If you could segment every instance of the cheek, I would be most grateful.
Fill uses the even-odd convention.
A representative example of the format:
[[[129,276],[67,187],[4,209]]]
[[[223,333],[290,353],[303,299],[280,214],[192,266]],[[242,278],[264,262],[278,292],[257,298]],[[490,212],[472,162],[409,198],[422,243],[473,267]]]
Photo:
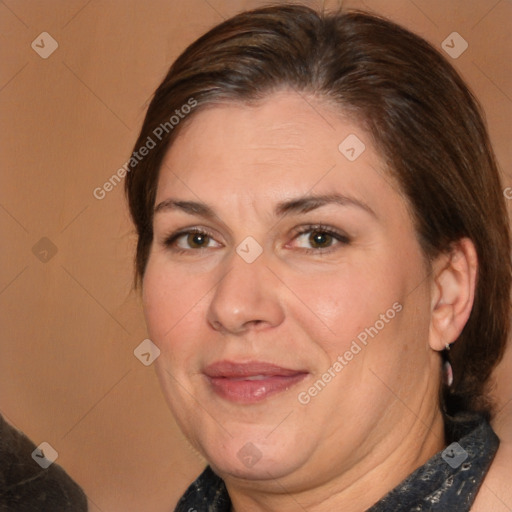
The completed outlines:
[[[321,276],[317,275],[312,277],[297,276],[292,288],[298,297],[302,299],[303,304],[297,306],[294,316],[308,322],[310,330],[321,327],[339,340],[352,336],[362,329],[372,324],[389,308],[399,299],[398,285],[383,277],[382,273],[374,263],[372,270],[367,269],[370,265],[360,268],[356,265],[350,265],[339,267],[337,271]],[[304,306],[311,313],[304,317]],[[302,306],[301,315],[299,310]]]
[[[424,335],[423,325],[416,325],[418,309],[425,309],[417,304],[419,289],[414,293],[410,293],[420,280],[420,268],[397,257],[396,251],[389,251],[385,254],[374,258],[358,258],[341,265],[334,271],[322,275],[308,276],[304,273],[287,282],[301,301],[294,300],[290,303],[292,315],[311,340],[318,344],[327,355],[331,362],[351,347],[354,340],[368,342],[364,352],[389,349],[389,344],[402,343],[414,337],[411,331],[421,331]]]
[[[172,328],[174,317],[176,297],[173,291],[173,287],[164,273],[159,279],[155,266],[149,263],[146,270],[143,282],[143,306],[144,314],[149,333],[152,340],[159,345],[166,332]]]
[[[182,339],[187,338],[186,333],[194,329],[194,326],[200,325],[198,317],[203,306],[201,299],[205,296],[205,291],[201,289],[198,282],[188,277],[182,272],[175,271],[157,258],[150,258],[146,270],[143,282],[143,308],[149,335],[153,342],[157,344],[162,351],[168,350],[172,345],[176,345]]]

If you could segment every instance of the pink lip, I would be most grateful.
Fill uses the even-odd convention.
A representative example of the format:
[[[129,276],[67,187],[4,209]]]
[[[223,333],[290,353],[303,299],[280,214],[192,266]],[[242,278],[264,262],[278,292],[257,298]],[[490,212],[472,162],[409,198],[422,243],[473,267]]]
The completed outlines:
[[[286,390],[301,381],[309,372],[280,367],[269,363],[259,362],[236,363],[229,361],[220,361],[205,368],[204,372],[213,390],[220,396],[233,402],[249,404],[258,402],[270,396]],[[262,377],[257,380],[248,380],[249,377]]]

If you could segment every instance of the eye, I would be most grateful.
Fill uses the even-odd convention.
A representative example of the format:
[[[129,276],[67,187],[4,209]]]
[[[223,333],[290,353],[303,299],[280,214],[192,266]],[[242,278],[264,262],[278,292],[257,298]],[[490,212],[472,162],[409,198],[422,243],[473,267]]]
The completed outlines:
[[[350,243],[350,240],[348,236],[328,226],[317,225],[301,228],[293,239],[299,242],[299,248],[303,249],[307,252],[327,252],[330,250],[335,250],[338,245],[346,245]]]
[[[193,228],[185,230],[169,235],[164,241],[164,246],[176,252],[182,253],[200,249],[204,249],[212,247],[220,247],[221,245],[213,239],[213,235],[205,230],[198,228]]]
[[[348,236],[337,230],[328,226],[318,225],[302,227],[296,230],[292,241],[298,242],[297,247],[306,253],[311,253],[318,254],[333,251],[342,246],[349,244],[350,240]],[[163,245],[170,250],[176,253],[189,253],[198,252],[202,249],[208,249],[222,247],[222,245],[214,239],[212,234],[203,228],[189,228],[172,234],[163,240]]]

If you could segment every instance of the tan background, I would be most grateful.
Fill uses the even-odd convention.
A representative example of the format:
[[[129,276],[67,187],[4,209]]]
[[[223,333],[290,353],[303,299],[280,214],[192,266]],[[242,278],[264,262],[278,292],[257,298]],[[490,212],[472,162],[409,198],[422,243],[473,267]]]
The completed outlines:
[[[169,511],[204,462],[186,445],[166,407],[152,368],[141,365],[132,352],[146,336],[139,300],[131,290],[133,237],[120,184],[101,201],[93,197],[93,189],[101,186],[129,157],[149,98],[173,59],[193,40],[217,22],[241,10],[268,3],[256,0],[44,0],[5,0],[0,3],[0,70],[1,146],[0,226],[3,246],[0,271],[1,344],[0,349],[0,412],[37,444],[47,440],[59,453],[58,461],[87,492],[93,512]],[[505,186],[512,186],[512,154],[510,140],[512,105],[511,28],[512,4],[510,0],[370,0],[344,3],[384,14],[430,40],[436,47],[455,30],[469,42],[469,49],[453,62],[468,82],[485,108],[495,149],[504,173]],[[498,392],[501,410],[495,425],[502,438],[511,441],[512,395],[511,389],[512,355],[510,351],[500,370]],[[46,30],[60,45],[48,59],[41,58],[31,47],[32,40]],[[31,249],[44,236],[56,246],[57,253],[44,263],[45,241],[35,255]],[[492,490],[497,495],[496,510],[512,510],[512,502]],[[322,2],[303,2],[318,7]]]

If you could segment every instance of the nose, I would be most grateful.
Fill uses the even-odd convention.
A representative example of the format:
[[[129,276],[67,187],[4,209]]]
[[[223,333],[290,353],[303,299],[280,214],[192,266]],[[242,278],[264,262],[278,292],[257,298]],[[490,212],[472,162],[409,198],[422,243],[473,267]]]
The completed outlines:
[[[234,334],[242,334],[250,329],[264,329],[280,325],[284,319],[284,311],[281,301],[279,282],[267,266],[265,253],[261,254],[253,263],[247,263],[234,250],[227,263],[225,272],[215,288],[213,296],[208,308],[208,322],[217,331]]]

